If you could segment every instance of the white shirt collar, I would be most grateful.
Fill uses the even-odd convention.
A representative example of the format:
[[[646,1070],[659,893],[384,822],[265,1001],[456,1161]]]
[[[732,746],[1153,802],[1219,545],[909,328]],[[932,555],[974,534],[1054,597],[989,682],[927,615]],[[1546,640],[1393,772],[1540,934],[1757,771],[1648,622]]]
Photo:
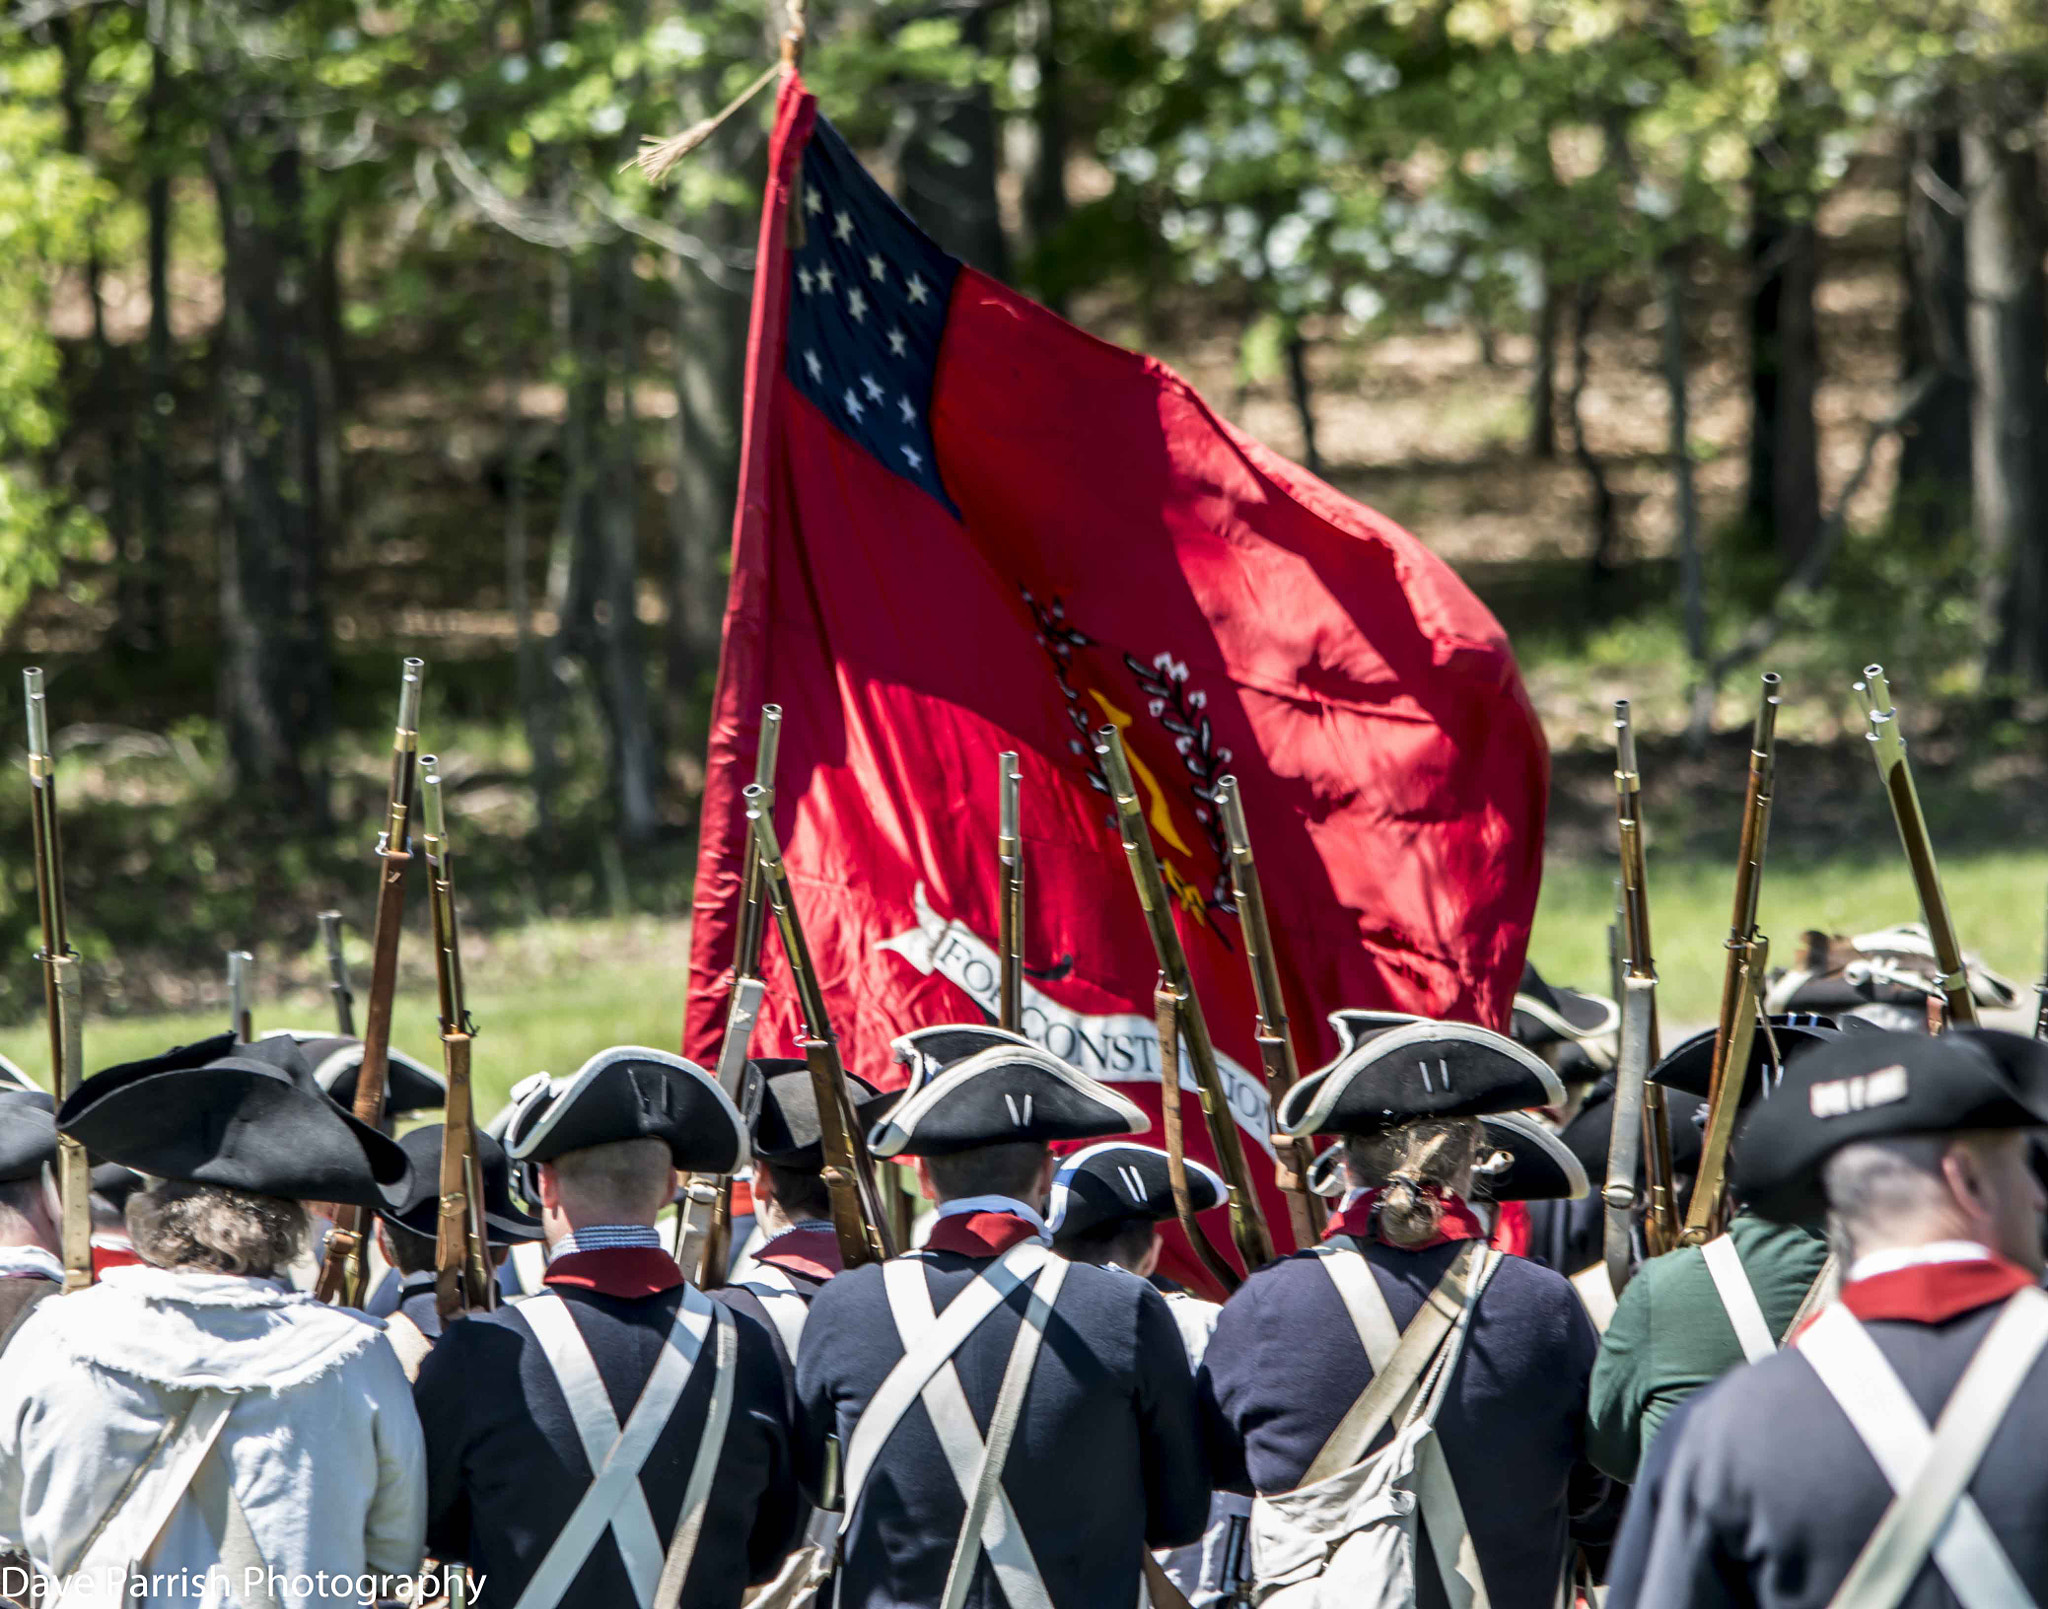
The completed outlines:
[[[1989,1248],[1977,1242],[1964,1240],[1944,1240],[1913,1246],[1880,1249],[1858,1258],[1848,1271],[1845,1283],[1850,1283],[1911,1267],[1956,1262],[1991,1260],[1995,1255]]]
[[[1010,1214],[1019,1217],[1034,1227],[1039,1243],[1051,1245],[1052,1237],[1043,1216],[1037,1209],[1018,1199],[998,1194],[990,1194],[956,1199],[937,1207],[937,1217],[958,1216],[981,1212]]]
[[[38,1276],[60,1282],[64,1279],[64,1267],[58,1257],[40,1246],[24,1245],[0,1246],[0,1276]]]

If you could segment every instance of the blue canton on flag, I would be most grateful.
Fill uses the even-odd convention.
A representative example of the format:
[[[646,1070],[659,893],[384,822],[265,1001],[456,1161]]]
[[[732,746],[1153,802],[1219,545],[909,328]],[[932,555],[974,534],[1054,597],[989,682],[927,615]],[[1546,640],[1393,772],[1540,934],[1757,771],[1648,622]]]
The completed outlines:
[[[939,472],[927,416],[951,291],[960,263],[937,247],[867,173],[826,118],[820,114],[804,150],[799,220],[791,220],[786,370],[791,380],[832,422],[893,472],[917,484],[957,514]]]

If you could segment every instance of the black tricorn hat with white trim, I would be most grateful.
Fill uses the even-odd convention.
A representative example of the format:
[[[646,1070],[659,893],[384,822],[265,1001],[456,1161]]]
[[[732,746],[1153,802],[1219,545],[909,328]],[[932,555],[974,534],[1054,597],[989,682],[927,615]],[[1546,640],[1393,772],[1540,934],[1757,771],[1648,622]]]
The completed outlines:
[[[0,1086],[0,1184],[37,1176],[57,1155],[57,1131],[52,1098],[39,1090]]]
[[[750,1064],[761,1080],[761,1105],[753,1123],[752,1148],[755,1158],[794,1169],[821,1169],[824,1159],[815,1083],[805,1061],[791,1058],[756,1058]],[[844,1073],[844,1083],[856,1124],[863,1133],[884,1116],[901,1096],[901,1091],[883,1092],[852,1073]]]
[[[1773,1068],[1772,1045],[1786,1067],[1846,1033],[1860,1034],[1880,1031],[1874,1025],[1852,1018],[1841,1021],[1826,1015],[1802,1012],[1777,1014],[1769,1017],[1770,1031],[1768,1038],[1760,1024],[1754,1036],[1749,1054],[1748,1073],[1743,1082],[1740,1101],[1744,1108],[1765,1092],[1768,1072]],[[1649,1080],[1703,1099],[1709,1095],[1716,1029],[1708,1029],[1690,1038],[1668,1053],[1648,1074]]]
[[[1067,1238],[1127,1220],[1158,1222],[1176,1217],[1167,1152],[1123,1139],[1096,1144],[1064,1158],[1052,1184],[1046,1222],[1056,1238]],[[1190,1158],[1186,1164],[1190,1203],[1196,1213],[1224,1205],[1229,1194],[1222,1178],[1211,1168]]]
[[[413,1166],[413,1184],[403,1201],[381,1213],[386,1219],[429,1239],[437,1236],[439,1225],[439,1174],[445,1131],[443,1124],[425,1124],[410,1131],[398,1141]],[[510,1190],[510,1164],[502,1144],[479,1129],[474,1139],[483,1185],[483,1216],[487,1241],[493,1246],[536,1241],[545,1237],[540,1220],[517,1207]]]
[[[1481,1115],[1482,1143],[1481,1167],[1474,1180],[1474,1195],[1495,1202],[1545,1200],[1579,1200],[1589,1193],[1587,1173],[1574,1153],[1539,1119],[1522,1111]],[[1501,1166],[1491,1166],[1495,1158],[1503,1159]]]
[[[505,1149],[515,1163],[541,1163],[574,1150],[639,1138],[659,1138],[667,1143],[676,1168],[690,1172],[732,1173],[751,1156],[744,1119],[711,1075],[673,1052],[624,1045],[598,1052],[571,1079],[535,1074],[513,1090],[516,1108],[504,1134]]]
[[[1563,1101],[1562,1087],[1551,1068],[1505,1035],[1472,1025],[1422,1020],[1389,1027],[1364,1037],[1328,1067],[1299,1081],[1288,1093],[1275,1116],[1279,1131],[1295,1138],[1320,1133],[1370,1133],[1429,1117],[1474,1117]]]
[[[1001,1044],[960,1060],[907,1094],[871,1132],[869,1144],[874,1156],[943,1155],[1011,1141],[1058,1142],[1146,1132],[1151,1124],[1143,1111],[1109,1086],[1091,1078],[1037,1046]]]
[[[1430,1020],[1417,1014],[1390,1010],[1343,1008],[1328,1013],[1326,1019],[1339,1036],[1339,1058],[1375,1036],[1399,1027]]]
[[[1596,1038],[1618,1031],[1620,1016],[1619,1005],[1610,998],[1547,983],[1533,964],[1525,961],[1524,972],[1513,1003],[1510,1031],[1513,1038],[1524,1045],[1539,1047],[1567,1040]]]
[[[1005,1046],[1030,1046],[1033,1042],[1021,1035],[990,1024],[936,1024],[915,1029],[890,1042],[893,1059],[909,1070],[908,1089],[915,1090],[952,1065],[987,1049]]]
[[[332,1201],[380,1209],[403,1196],[411,1178],[406,1156],[397,1143],[344,1111],[322,1090],[296,1044],[283,1035],[244,1045],[225,1035],[94,1074],[66,1099],[58,1114],[58,1127],[97,1157],[155,1177],[304,1201]]]
[[[1821,1175],[1827,1159],[1854,1142],[1908,1136],[2048,1127],[2048,1046],[2003,1030],[1971,1028],[1935,1036],[1877,1031],[1843,1036],[1805,1056],[1788,1069],[1774,1096],[1750,1109],[1738,1130],[1733,1168],[1738,1192],[1761,1216],[1813,1224],[1826,1210]]]
[[[4,1056],[0,1056],[0,1091],[12,1090],[33,1091],[39,1088],[20,1067]]]
[[[365,1046],[360,1039],[308,1031],[280,1030],[262,1037],[291,1037],[313,1067],[316,1081],[338,1102],[352,1111]],[[387,1118],[409,1112],[445,1109],[447,1094],[445,1075],[394,1046],[389,1048],[384,1113]]]

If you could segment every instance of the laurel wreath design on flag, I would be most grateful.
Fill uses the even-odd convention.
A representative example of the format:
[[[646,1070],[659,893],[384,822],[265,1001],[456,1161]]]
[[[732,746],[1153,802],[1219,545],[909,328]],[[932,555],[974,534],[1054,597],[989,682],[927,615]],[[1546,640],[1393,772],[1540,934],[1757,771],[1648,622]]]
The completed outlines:
[[[1189,777],[1190,812],[1214,856],[1216,869],[1206,892],[1194,887],[1169,849],[1190,853],[1188,844],[1160,845],[1162,871],[1181,907],[1216,931],[1227,947],[1231,940],[1207,922],[1209,910],[1236,914],[1228,871],[1228,848],[1217,804],[1217,783],[1228,769],[1233,751],[1217,744],[1207,711],[1208,693],[1191,685],[1189,666],[1169,651],[1158,652],[1149,662],[1129,652],[1116,650],[1144,697],[1145,714],[1169,737]],[[1135,725],[1135,715],[1125,715],[1100,694],[1076,684],[1074,650],[1105,646],[1069,621],[1062,597],[1043,601],[1021,586],[1021,596],[1034,617],[1036,641],[1044,648],[1075,733],[1068,747],[1082,762],[1092,787],[1106,796],[1111,788],[1094,750],[1094,729],[1106,715],[1117,726]],[[1163,787],[1148,770],[1145,778]]]

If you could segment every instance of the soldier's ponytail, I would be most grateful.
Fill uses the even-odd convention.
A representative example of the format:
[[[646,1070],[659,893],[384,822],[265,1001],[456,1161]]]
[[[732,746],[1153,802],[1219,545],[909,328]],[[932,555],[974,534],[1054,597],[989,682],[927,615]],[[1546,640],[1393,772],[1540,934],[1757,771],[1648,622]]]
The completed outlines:
[[[1357,1183],[1379,1188],[1378,1233],[1394,1246],[1420,1246],[1437,1234],[1450,1191],[1460,1187],[1478,1158],[1481,1128],[1474,1119],[1422,1119],[1376,1135],[1351,1137],[1345,1145]]]

